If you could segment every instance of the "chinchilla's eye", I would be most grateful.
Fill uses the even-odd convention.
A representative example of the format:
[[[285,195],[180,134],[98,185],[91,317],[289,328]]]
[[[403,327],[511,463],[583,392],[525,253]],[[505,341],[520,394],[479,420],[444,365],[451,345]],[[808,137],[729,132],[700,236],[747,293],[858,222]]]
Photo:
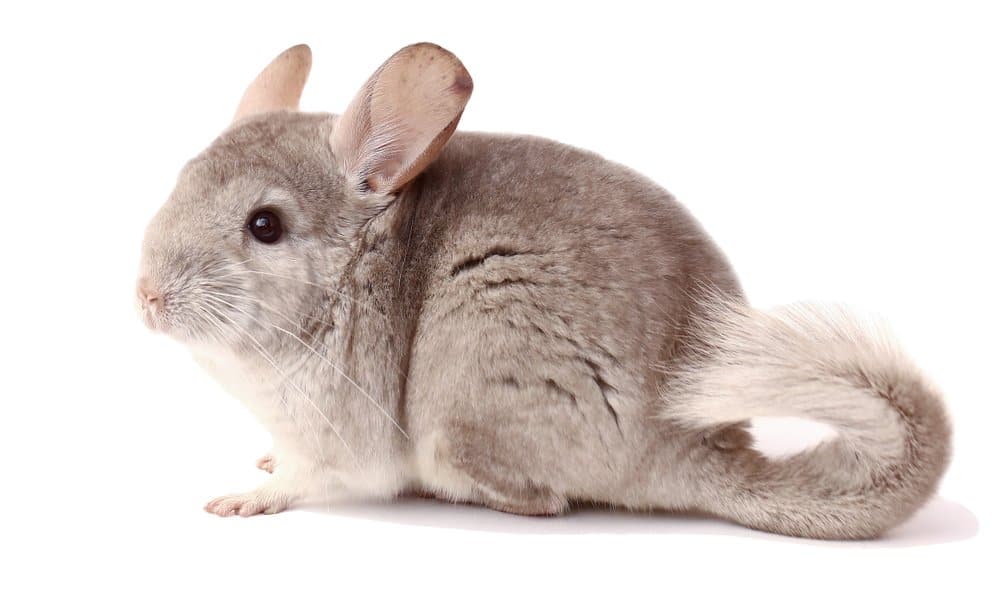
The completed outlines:
[[[282,226],[279,218],[274,212],[267,210],[262,210],[253,214],[248,224],[248,227],[251,233],[255,238],[263,243],[272,244],[278,241],[282,234]]]

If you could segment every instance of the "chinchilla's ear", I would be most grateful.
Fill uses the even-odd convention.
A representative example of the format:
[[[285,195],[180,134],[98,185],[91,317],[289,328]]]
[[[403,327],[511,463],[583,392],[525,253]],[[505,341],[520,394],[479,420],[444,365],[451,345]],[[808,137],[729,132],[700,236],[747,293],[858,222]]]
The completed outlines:
[[[390,57],[368,80],[336,123],[330,138],[331,147],[341,170],[357,190],[386,194],[397,191],[415,177],[436,158],[453,133],[472,91],[472,79],[458,58],[448,51],[434,44],[420,43],[403,48]]]
[[[309,74],[312,60],[311,51],[307,45],[301,44],[288,49],[275,58],[256,78],[245,91],[232,122],[265,112],[283,110],[297,110],[301,94]]]

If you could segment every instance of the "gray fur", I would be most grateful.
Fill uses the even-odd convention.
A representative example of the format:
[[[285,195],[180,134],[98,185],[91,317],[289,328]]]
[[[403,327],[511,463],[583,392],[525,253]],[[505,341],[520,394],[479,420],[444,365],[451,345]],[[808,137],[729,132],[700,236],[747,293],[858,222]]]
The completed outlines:
[[[142,278],[164,294],[165,310],[151,323],[190,345],[197,359],[248,405],[274,435],[273,476],[259,491],[214,500],[209,509],[221,514],[270,512],[352,496],[389,498],[416,490],[520,514],[558,515],[574,502],[592,502],[634,509],[695,509],[778,533],[825,538],[872,538],[906,518],[932,493],[947,461],[950,433],[938,397],[896,349],[849,319],[815,312],[771,314],[749,309],[727,260],[690,215],[664,190],[640,175],[594,154],[540,138],[457,132],[426,171],[391,196],[364,191],[339,172],[328,142],[336,115],[277,111],[239,121],[185,168],[173,194],[149,227],[143,251]],[[751,448],[745,420],[766,415],[799,416],[828,422],[840,431],[840,439],[786,460],[767,460]],[[288,237],[274,246],[259,245],[248,236],[245,225],[253,208],[267,205],[286,216]]]

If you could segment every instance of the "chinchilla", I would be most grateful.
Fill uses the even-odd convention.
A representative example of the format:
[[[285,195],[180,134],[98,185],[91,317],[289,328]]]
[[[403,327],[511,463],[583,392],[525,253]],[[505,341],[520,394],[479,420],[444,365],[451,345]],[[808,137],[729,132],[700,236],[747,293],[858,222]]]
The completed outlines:
[[[187,344],[198,362],[249,407],[273,436],[273,450],[257,464],[273,475],[255,491],[214,499],[205,509],[219,515],[253,515],[359,497],[384,499],[417,492],[525,515],[558,515],[577,502],[622,508],[700,511],[762,530],[815,538],[874,538],[909,517],[934,491],[950,457],[950,426],[938,394],[883,332],[838,310],[804,305],[763,312],[748,306],[736,277],[720,250],[670,194],[643,176],[592,153],[537,137],[455,132],[474,85],[459,59],[434,44],[405,46],[379,67],[341,115],[296,110],[312,61],[308,46],[296,46],[279,55],[248,88],[229,128],[181,171],[175,190],[147,228],[136,291],[146,324]],[[830,424],[839,436],[791,457],[769,458],[754,449],[748,420],[768,416],[798,417]]]

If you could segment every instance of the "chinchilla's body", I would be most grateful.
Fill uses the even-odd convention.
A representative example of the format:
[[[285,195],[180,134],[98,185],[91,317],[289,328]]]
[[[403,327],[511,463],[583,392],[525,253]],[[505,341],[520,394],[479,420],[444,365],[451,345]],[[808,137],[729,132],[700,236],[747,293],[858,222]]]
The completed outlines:
[[[260,463],[273,477],[257,491],[213,500],[207,508],[219,514],[253,514],[352,497],[389,497],[417,491],[521,514],[561,514],[572,502],[596,502],[632,509],[696,509],[777,533],[830,538],[876,536],[906,518],[932,493],[948,459],[949,427],[937,395],[886,337],[837,312],[801,306],[767,313],[748,308],[728,262],[694,220],[669,194],[640,175],[588,152],[533,137],[453,133],[472,86],[458,59],[434,45],[415,45],[399,52],[376,72],[343,116],[294,112],[309,65],[308,49],[293,47],[269,66],[247,92],[233,125],[183,171],[174,194],[149,227],[138,293],[147,323],[188,343],[199,362],[247,404],[274,436],[274,451]],[[840,437],[788,459],[767,459],[752,448],[745,422],[759,416],[798,416],[831,424]]]

